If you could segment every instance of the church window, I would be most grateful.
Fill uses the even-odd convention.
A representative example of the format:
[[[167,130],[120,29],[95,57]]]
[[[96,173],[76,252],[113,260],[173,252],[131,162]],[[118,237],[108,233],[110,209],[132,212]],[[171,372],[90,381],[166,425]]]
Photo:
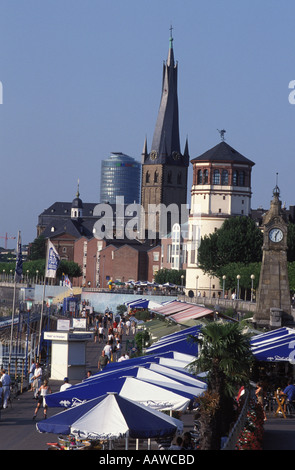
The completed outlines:
[[[207,168],[205,171],[204,169],[203,180],[203,184],[208,184],[209,180],[209,176]]]
[[[228,171],[226,170],[222,170],[222,175],[221,184],[224,185],[228,185]]]
[[[177,176],[177,184],[179,184],[179,186],[182,182],[182,175],[180,171]]]
[[[218,170],[214,170],[213,175],[213,184],[219,185],[220,183],[220,171]]]
[[[173,172],[169,171],[167,177],[167,182],[171,184],[172,182],[172,173]]]
[[[233,186],[237,186],[238,184],[238,172],[235,170],[233,173],[233,178],[232,182]]]
[[[150,181],[150,174],[147,170],[146,175],[146,183],[149,183]]]
[[[197,177],[197,184],[200,185],[201,185],[203,181],[203,177],[202,170],[198,170]]]
[[[158,176],[159,176],[157,171],[155,171],[154,176],[154,183],[158,183]]]

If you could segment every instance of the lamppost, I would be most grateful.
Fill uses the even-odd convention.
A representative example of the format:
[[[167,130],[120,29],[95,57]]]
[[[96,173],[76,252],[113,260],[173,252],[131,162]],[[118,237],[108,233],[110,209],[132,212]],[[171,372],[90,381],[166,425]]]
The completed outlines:
[[[237,299],[239,299],[239,283],[241,276],[239,275],[237,275]]]
[[[225,285],[226,275],[223,275],[222,280],[223,278],[223,300],[225,297]]]
[[[183,284],[184,276],[182,273],[181,278],[181,290],[183,294]]]
[[[255,275],[253,274],[249,277],[251,277],[251,302],[253,302],[253,285],[255,277]]]

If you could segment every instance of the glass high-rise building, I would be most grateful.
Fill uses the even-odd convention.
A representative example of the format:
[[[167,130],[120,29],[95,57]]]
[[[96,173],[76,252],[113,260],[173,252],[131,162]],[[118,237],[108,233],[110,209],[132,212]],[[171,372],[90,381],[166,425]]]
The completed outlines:
[[[116,204],[116,196],[124,196],[124,204],[140,203],[140,188],[141,168],[141,164],[131,157],[122,153],[112,153],[109,158],[102,161],[101,168],[100,202],[105,203]]]

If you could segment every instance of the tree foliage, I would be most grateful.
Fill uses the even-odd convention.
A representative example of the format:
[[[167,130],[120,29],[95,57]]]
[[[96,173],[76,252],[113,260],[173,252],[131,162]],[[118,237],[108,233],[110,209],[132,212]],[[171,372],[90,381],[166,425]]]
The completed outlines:
[[[155,276],[155,282],[159,284],[164,284],[168,282],[176,285],[181,286],[183,281],[183,286],[185,286],[185,279],[186,271],[184,270],[176,270],[164,268],[158,271]],[[180,277],[184,275],[183,279]]]
[[[248,264],[261,261],[262,255],[263,236],[260,230],[251,218],[243,216],[229,218],[223,223],[222,227],[215,232],[202,238],[198,252],[198,260],[199,266],[204,272],[216,275],[220,274],[220,269],[230,263],[239,263]]]
[[[211,436],[211,442],[208,448],[208,434],[206,437],[206,449],[216,450],[220,449],[220,437],[228,432],[234,416],[234,398],[238,389],[242,385],[246,386],[249,384],[251,369],[253,362],[253,357],[250,346],[250,335],[244,334],[242,330],[242,326],[238,323],[232,323],[210,322],[202,330],[202,335],[193,339],[201,345],[199,354],[195,361],[190,365],[191,371],[207,371],[207,375],[208,393],[214,395],[218,402],[214,404],[214,411],[212,427],[214,431]],[[202,420],[202,416],[206,421],[206,413],[202,408],[202,400],[201,402],[201,427],[207,428],[206,422]]]
[[[40,235],[40,236],[36,238],[30,246],[29,254],[28,256],[28,260],[41,260],[46,258],[46,240],[44,236]]]

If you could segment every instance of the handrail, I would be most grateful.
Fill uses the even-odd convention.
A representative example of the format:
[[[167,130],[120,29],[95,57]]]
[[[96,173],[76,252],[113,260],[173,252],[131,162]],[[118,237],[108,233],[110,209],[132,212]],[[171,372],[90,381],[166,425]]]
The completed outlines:
[[[248,410],[249,400],[250,394],[249,390],[247,390],[245,395],[245,401],[240,414],[228,437],[223,446],[220,450],[235,450],[239,435],[242,430],[244,426],[245,420]]]

